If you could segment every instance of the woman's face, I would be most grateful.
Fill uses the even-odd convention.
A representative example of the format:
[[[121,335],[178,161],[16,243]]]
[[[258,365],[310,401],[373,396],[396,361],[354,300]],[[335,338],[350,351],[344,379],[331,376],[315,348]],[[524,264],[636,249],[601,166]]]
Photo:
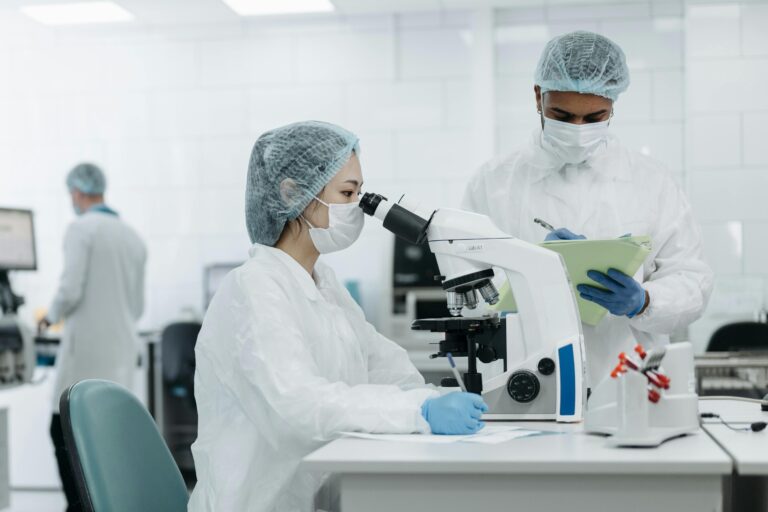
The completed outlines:
[[[363,183],[361,167],[357,156],[354,152],[348,161],[318,195],[321,200],[329,204],[341,204],[358,202]],[[306,219],[315,227],[324,228],[329,226],[328,208],[317,201],[312,201],[303,214]]]

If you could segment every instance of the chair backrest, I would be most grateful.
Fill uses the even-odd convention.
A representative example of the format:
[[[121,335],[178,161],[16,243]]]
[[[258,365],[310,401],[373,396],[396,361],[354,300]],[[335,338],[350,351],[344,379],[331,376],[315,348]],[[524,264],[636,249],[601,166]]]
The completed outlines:
[[[194,348],[202,324],[195,322],[179,322],[168,325],[163,331],[161,337],[162,371],[164,382],[186,386],[192,389],[195,369],[195,359]]]
[[[717,329],[711,337],[707,349],[708,352],[751,351],[763,351],[768,350],[768,324],[756,322],[737,322],[724,325]]]
[[[134,395],[117,384],[102,380],[83,380],[69,387],[61,396],[60,409],[65,443],[73,469],[83,511],[88,512],[181,512],[187,510],[188,492],[181,475],[151,416]]]

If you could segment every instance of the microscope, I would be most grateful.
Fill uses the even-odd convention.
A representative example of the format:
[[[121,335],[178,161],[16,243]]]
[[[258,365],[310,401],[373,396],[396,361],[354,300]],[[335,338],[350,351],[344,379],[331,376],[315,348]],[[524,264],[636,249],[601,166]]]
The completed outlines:
[[[381,195],[366,192],[360,202],[360,208],[368,215],[379,219],[385,228],[406,241],[417,244],[427,242],[438,263],[441,285],[446,294],[450,317],[414,320],[412,329],[441,333],[444,339],[439,342],[439,351],[431,357],[467,357],[468,371],[462,375],[467,391],[482,395],[490,409],[483,419],[495,420],[555,420],[561,422],[582,421],[586,398],[583,336],[576,303],[565,266],[559,254],[515,238],[499,230],[487,216],[455,209],[440,209],[425,213],[402,198],[396,203]],[[491,306],[499,301],[495,280],[508,282],[515,296],[519,311],[464,318],[462,312],[478,308],[478,296]],[[487,365],[501,360],[502,366],[493,374],[487,369],[479,368],[478,361]]]

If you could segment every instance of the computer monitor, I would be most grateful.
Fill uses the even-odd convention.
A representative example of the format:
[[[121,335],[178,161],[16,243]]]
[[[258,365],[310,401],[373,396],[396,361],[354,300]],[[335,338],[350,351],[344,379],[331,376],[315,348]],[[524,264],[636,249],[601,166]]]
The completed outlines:
[[[33,212],[29,210],[6,208],[0,208],[0,271],[17,270],[37,270],[36,251],[34,229]]]
[[[416,245],[396,237],[394,244],[393,273],[393,285],[394,289],[403,288],[441,288],[441,283],[434,278],[439,275],[439,268],[435,257],[427,244]]]

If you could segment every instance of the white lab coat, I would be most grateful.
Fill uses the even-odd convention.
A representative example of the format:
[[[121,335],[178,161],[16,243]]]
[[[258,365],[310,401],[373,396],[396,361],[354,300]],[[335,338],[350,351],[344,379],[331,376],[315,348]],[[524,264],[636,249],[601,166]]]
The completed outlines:
[[[636,341],[649,346],[667,343],[672,332],[686,326],[700,317],[707,304],[713,285],[713,272],[702,260],[699,230],[686,197],[663,166],[651,158],[629,150],[613,136],[585,164],[564,166],[541,146],[541,132],[537,130],[526,147],[482,167],[468,183],[462,207],[489,216],[503,231],[527,241],[537,243],[543,241],[547,232],[532,221],[536,216],[558,228],[565,227],[588,238],[614,238],[627,234],[652,236],[653,250],[636,277],[650,295],[650,304],[644,313],[631,319],[608,314],[598,326],[583,325],[587,355],[588,382],[595,386],[617,364],[620,351],[630,352]]]
[[[439,393],[426,385],[404,349],[375,331],[344,287],[340,285],[331,269],[318,261],[312,276],[289,255],[278,249],[256,244],[252,247],[250,260],[227,275],[212,301],[196,344],[195,396],[198,409],[198,437],[192,448],[198,481],[190,500],[189,511],[303,511],[334,508],[332,503],[320,503],[323,478],[298,470],[302,458],[345,431],[389,433],[427,433],[430,428],[420,413],[423,402]]]
[[[64,237],[64,268],[57,293],[46,317],[54,323],[64,318],[65,323],[62,341],[56,360],[57,375],[54,390],[54,411],[58,412],[60,395],[68,386],[83,379],[96,378],[110,380],[133,390],[139,345],[135,326],[144,309],[144,277],[146,257],[145,245],[136,232],[115,215],[99,211],[89,211],[78,217],[69,227]]]

